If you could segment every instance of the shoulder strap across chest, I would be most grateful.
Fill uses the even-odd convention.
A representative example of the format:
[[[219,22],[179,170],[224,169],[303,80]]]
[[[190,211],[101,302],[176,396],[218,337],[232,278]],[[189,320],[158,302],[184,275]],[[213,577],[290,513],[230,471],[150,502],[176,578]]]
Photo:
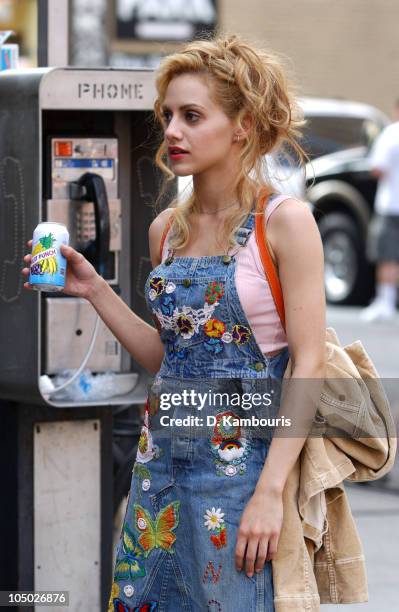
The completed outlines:
[[[264,270],[283,329],[285,330],[285,313],[283,295],[279,278],[270,253],[266,239],[266,232],[264,218],[264,210],[270,195],[265,195],[259,198],[256,206],[255,225],[255,236]],[[236,239],[239,244],[245,245],[253,229],[253,221],[254,215],[250,214],[243,226],[239,228],[236,234]],[[172,212],[169,217],[162,234],[160,246],[160,258],[162,261],[162,256],[164,244],[167,234],[173,222],[174,213]]]
[[[235,239],[241,246],[245,246],[253,230],[254,226],[254,216],[251,212],[245,220],[242,226],[238,228],[235,235]],[[159,256],[162,261],[162,256],[165,242],[168,233],[172,225],[174,216],[174,212],[171,213],[165,226],[161,238]],[[255,211],[255,204],[253,208]]]

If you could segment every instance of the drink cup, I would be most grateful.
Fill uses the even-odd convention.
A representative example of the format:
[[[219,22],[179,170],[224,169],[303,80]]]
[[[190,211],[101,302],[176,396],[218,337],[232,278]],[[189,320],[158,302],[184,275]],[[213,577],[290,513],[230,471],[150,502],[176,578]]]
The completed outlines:
[[[69,245],[69,234],[65,225],[53,222],[42,222],[36,228],[33,234],[32,253],[29,282],[34,289],[50,292],[57,292],[62,290],[65,286],[65,282],[67,263],[60,250],[61,244]]]

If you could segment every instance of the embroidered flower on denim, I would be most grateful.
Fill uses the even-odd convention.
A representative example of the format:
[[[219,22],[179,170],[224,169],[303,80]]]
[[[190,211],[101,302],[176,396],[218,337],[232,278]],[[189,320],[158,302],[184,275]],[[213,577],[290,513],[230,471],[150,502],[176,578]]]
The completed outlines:
[[[245,326],[240,324],[237,324],[233,326],[232,334],[232,338],[235,343],[239,345],[245,344],[249,339],[252,333],[250,329],[249,328]]]
[[[152,277],[149,282],[150,289],[149,294],[149,300],[154,301],[156,297],[157,297],[162,294],[166,286],[166,281],[164,278],[160,277]]]
[[[216,423],[214,427],[214,434],[210,441],[211,449],[214,456],[214,460],[216,467],[216,473],[220,476],[224,475],[231,477],[237,474],[243,475],[246,470],[246,462],[251,446],[250,441],[241,435],[241,428],[239,424],[239,417],[234,412],[228,411],[216,414]]]
[[[216,306],[215,304],[211,305],[204,303],[204,308],[195,309],[190,306],[183,306],[181,309],[175,308],[172,315],[165,315],[159,308],[153,312],[158,318],[162,328],[173,331],[176,334],[185,334],[189,338],[195,333],[199,332],[200,326],[205,325],[207,321],[211,318]]]
[[[215,318],[211,318],[204,326],[204,332],[207,337],[204,341],[204,348],[208,351],[214,354],[220,353],[223,349],[223,344],[221,338],[225,332],[226,327],[225,323]]]
[[[203,517],[205,518],[204,525],[208,530],[215,532],[210,535],[210,539],[216,548],[220,548],[227,545],[226,528],[224,520],[224,514],[221,510],[221,508],[212,507],[212,510],[207,510]]]
[[[149,414],[147,409],[144,418],[144,422],[139,439],[137,453],[136,458],[136,462],[143,464],[148,462],[155,458],[159,457],[161,453],[159,447],[153,443],[153,438],[151,433],[149,429]]]
[[[206,513],[204,515],[205,520],[204,524],[208,530],[215,530],[219,528],[223,523],[224,513],[221,512],[221,508],[216,509],[213,506],[211,510],[206,510]]]
[[[176,324],[179,331],[181,335],[184,339],[190,339],[194,335],[195,331],[195,323],[193,317],[188,314],[180,313],[176,319]]]
[[[176,289],[176,285],[173,282],[169,281],[166,286],[165,289],[165,293],[169,294],[173,293]]]
[[[211,318],[204,326],[204,331],[207,336],[214,338],[221,338],[225,331],[226,331],[226,327],[225,323],[215,318]]]
[[[205,296],[205,301],[209,304],[213,304],[216,302],[218,302],[224,293],[224,288],[222,283],[216,281],[212,281],[214,282],[209,283],[206,289]]]

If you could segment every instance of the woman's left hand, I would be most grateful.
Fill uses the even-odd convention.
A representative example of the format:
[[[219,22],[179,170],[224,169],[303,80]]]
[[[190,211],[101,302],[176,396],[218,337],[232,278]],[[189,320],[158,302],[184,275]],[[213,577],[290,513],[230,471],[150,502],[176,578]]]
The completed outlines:
[[[235,553],[236,570],[241,571],[245,563],[245,570],[249,578],[253,575],[254,571],[258,572],[263,570],[265,562],[271,560],[276,554],[283,518],[283,507],[282,494],[278,493],[255,492],[247,504],[242,515],[238,532]]]

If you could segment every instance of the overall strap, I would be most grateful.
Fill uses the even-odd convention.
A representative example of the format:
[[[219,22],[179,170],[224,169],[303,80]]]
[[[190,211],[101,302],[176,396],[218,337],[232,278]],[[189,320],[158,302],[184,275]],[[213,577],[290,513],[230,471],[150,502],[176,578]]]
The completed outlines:
[[[253,230],[254,226],[254,216],[253,212],[255,209],[255,205],[254,203],[252,210],[248,215],[244,221],[242,226],[241,226],[236,230],[235,237],[236,242],[241,246],[245,246]]]
[[[255,220],[255,236],[264,270],[282,326],[284,330],[286,329],[285,312],[283,295],[279,278],[270,253],[266,239],[266,234],[264,214],[263,213],[268,199],[268,195],[260,197],[257,204],[257,213]]]
[[[251,212],[248,216],[243,225],[236,230],[235,239],[241,246],[245,246],[254,227],[254,216]],[[168,233],[170,229],[173,222],[174,212],[172,212],[169,217],[162,234],[160,245],[160,259],[162,262],[162,256],[164,244]]]
[[[240,245],[245,246],[253,229],[254,222],[255,224],[255,236],[265,274],[268,281],[273,298],[283,329],[286,330],[285,312],[283,295],[279,278],[269,251],[266,239],[266,232],[263,212],[271,194],[265,194],[259,198],[256,207],[257,215],[249,214],[244,225],[237,230],[236,235],[236,240]],[[162,255],[164,243],[168,232],[173,222],[173,211],[170,215],[163,231],[160,246],[160,258],[162,261]]]

